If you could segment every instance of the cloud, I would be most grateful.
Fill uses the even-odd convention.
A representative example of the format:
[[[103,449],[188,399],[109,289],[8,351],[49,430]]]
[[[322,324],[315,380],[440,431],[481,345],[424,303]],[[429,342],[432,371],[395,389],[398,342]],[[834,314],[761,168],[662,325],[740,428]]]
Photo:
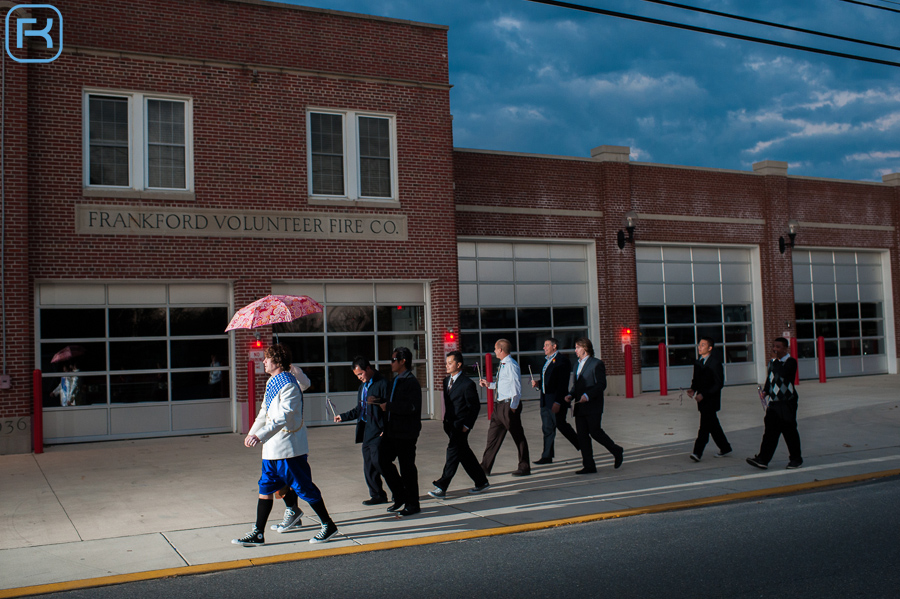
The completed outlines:
[[[540,110],[536,108],[524,106],[504,106],[501,110],[502,114],[514,120],[548,121],[548,120]]]
[[[885,152],[877,151],[872,152],[856,153],[844,157],[844,161],[879,161],[891,159],[896,159],[900,158],[900,151],[889,151]]]

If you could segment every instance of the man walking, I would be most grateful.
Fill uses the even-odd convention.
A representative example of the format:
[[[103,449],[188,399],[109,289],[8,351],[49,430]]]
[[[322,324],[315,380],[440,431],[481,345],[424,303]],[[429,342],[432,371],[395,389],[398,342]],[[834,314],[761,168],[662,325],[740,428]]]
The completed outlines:
[[[505,339],[500,339],[495,344],[495,355],[500,361],[498,368],[497,381],[489,384],[484,378],[479,381],[480,386],[496,390],[498,395],[488,431],[486,445],[481,464],[485,474],[490,475],[497,453],[508,431],[511,435],[518,449],[518,469],[511,474],[514,476],[526,476],[531,474],[528,447],[521,421],[521,380],[519,364],[511,357],[511,343]]]
[[[421,417],[422,401],[420,384],[412,372],[412,353],[407,347],[399,347],[393,350],[391,361],[391,367],[394,377],[390,393],[386,401],[369,397],[369,403],[376,404],[384,413],[384,429],[379,450],[379,463],[382,475],[394,497],[394,503],[387,508],[387,512],[397,512],[404,517],[420,513],[417,467],[415,463],[417,439],[421,429]],[[399,463],[399,474],[393,466],[394,459]]]
[[[542,422],[543,444],[543,451],[540,459],[533,464],[551,464],[554,457],[554,443],[557,429],[579,451],[579,445],[576,432],[566,420],[568,405],[563,398],[567,395],[571,370],[571,364],[568,358],[558,351],[558,340],[552,337],[545,340],[543,346],[545,357],[540,383],[532,379],[531,383],[532,387],[540,387],[540,410]]]
[[[428,494],[436,498],[444,498],[447,490],[460,464],[476,485],[468,493],[473,494],[482,492],[490,486],[488,480],[468,442],[468,437],[476,421],[480,408],[480,401],[475,383],[462,373],[463,365],[463,357],[460,351],[454,351],[446,355],[446,371],[448,376],[443,381],[444,412],[443,427],[449,438],[444,469],[441,477],[433,482],[435,489]]]
[[[373,408],[367,399],[382,400],[388,397],[387,382],[381,374],[375,370],[365,357],[357,356],[353,361],[351,366],[354,374],[361,382],[358,392],[358,401],[355,408],[334,417],[334,422],[345,422],[357,420],[355,443],[362,443],[363,466],[365,479],[370,497],[361,504],[369,506],[387,503],[387,497],[383,489],[381,473],[378,459],[378,455],[383,427],[383,414],[381,410]]]
[[[765,427],[760,449],[757,455],[746,460],[749,464],[761,469],[767,469],[779,442],[779,437],[783,436],[789,452],[789,462],[786,469],[800,468],[803,462],[801,450],[801,444],[797,424],[798,395],[794,383],[797,371],[797,361],[788,354],[788,340],[780,336],[774,340],[772,350],[776,357],[769,363],[766,381],[762,392],[768,403],[764,420]]]
[[[602,428],[602,417],[604,405],[604,394],[607,382],[604,362],[594,357],[592,342],[586,338],[579,338],[576,342],[576,354],[579,360],[576,371],[575,382],[569,394],[565,398],[565,402],[574,402],[574,412],[578,439],[582,454],[583,466],[576,474],[589,474],[597,472],[593,456],[592,437],[610,452],[614,458],[614,468],[618,469],[622,465],[624,452],[623,448],[615,444]]]
[[[699,359],[694,364],[693,375],[691,386],[687,391],[688,395],[696,400],[700,416],[700,425],[697,437],[690,458],[696,462],[700,462],[705,447],[711,435],[719,450],[715,457],[723,457],[731,453],[732,449],[718,419],[717,414],[721,407],[721,391],[724,385],[724,370],[721,361],[712,354],[715,344],[711,337],[701,337],[698,346]]]

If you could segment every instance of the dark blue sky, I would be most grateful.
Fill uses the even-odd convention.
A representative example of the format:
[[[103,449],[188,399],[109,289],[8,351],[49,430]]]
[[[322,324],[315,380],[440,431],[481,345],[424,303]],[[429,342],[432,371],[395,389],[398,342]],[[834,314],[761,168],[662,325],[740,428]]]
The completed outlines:
[[[787,161],[791,175],[880,181],[883,174],[900,171],[900,67],[866,63],[542,5],[524,0],[290,0],[294,4],[448,25],[451,96],[455,147],[587,157],[594,146],[629,145],[633,161],[745,170],[760,160]],[[900,14],[833,0],[779,0],[735,1],[684,0],[680,3],[900,47]],[[637,0],[585,0],[580,4],[900,63],[900,51],[875,48],[685,11]],[[900,2],[867,0],[873,4],[900,11]]]

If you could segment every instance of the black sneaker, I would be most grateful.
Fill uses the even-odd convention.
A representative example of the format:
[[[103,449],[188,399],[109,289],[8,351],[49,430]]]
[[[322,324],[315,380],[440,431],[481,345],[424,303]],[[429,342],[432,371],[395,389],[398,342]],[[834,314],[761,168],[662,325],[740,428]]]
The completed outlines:
[[[246,547],[251,546],[259,546],[264,544],[264,534],[254,526],[251,532],[240,538],[231,540],[232,544],[241,545]]]
[[[478,494],[483,492],[490,487],[490,483],[486,481],[486,482],[481,485],[478,485],[473,488],[469,490],[469,494]]]
[[[763,463],[759,460],[758,456],[754,456],[754,457],[746,459],[746,462],[751,465],[761,469],[766,469],[768,468],[767,464]]]
[[[696,453],[691,453],[689,457],[692,460],[695,462],[699,462],[701,461],[701,457],[695,454]]]
[[[289,530],[295,530],[301,528],[301,522],[302,512],[300,509],[286,508],[285,510],[283,519],[281,523],[270,526],[270,529],[279,533],[283,533]]]
[[[326,542],[338,532],[338,529],[336,525],[332,520],[323,524],[319,533],[308,541],[312,544],[322,543]]]
[[[802,462],[796,461],[790,461],[786,468],[787,469],[797,469],[801,467],[802,466]]]

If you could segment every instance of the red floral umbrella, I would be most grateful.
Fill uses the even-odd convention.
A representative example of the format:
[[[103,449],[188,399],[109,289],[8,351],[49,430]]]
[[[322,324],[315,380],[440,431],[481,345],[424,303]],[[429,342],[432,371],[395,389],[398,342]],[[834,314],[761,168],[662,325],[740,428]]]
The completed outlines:
[[[54,355],[51,360],[51,363],[56,363],[70,360],[85,354],[85,350],[82,346],[75,345],[65,347]]]
[[[323,312],[323,306],[307,296],[269,295],[238,310],[225,330],[228,331],[236,329],[251,329],[271,324],[289,322],[306,315]]]

